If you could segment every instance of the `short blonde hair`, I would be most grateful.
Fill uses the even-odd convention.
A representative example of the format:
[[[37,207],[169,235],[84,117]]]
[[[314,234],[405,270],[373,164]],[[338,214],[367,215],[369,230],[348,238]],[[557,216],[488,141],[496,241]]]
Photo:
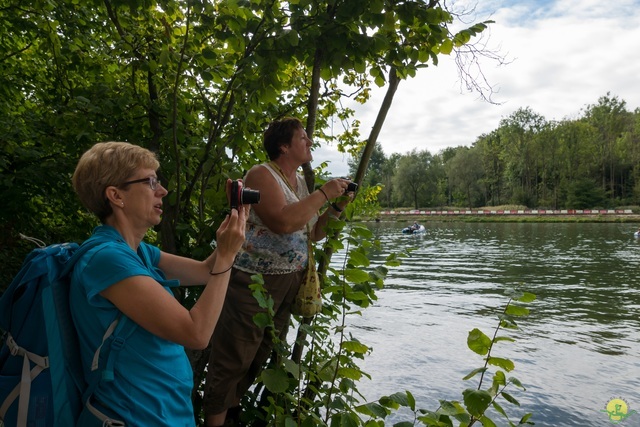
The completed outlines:
[[[117,186],[131,178],[139,168],[158,170],[160,165],[155,154],[146,148],[125,142],[102,142],[96,144],[83,154],[78,163],[72,178],[73,186],[82,204],[97,217],[103,223],[113,212],[105,194],[106,187]]]

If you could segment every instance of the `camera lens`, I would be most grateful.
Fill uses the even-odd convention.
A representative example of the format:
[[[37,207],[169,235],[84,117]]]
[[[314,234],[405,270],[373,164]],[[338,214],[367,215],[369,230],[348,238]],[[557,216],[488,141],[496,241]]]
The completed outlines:
[[[246,189],[242,188],[240,195],[241,204],[254,204],[259,203],[260,199],[260,192],[256,190]]]
[[[231,209],[237,209],[241,206],[245,204],[254,204],[260,202],[260,192],[257,190],[245,189],[240,181],[234,180],[231,184],[230,194],[228,198],[229,200],[229,205]]]
[[[349,183],[347,187],[347,192],[356,192],[358,188],[358,184],[353,182],[349,182]]]

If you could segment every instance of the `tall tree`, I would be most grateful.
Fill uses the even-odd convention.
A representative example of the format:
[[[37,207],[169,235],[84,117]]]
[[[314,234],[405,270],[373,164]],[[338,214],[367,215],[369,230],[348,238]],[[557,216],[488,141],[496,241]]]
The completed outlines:
[[[362,185],[367,186],[374,186],[382,183],[384,179],[384,174],[383,169],[387,159],[383,150],[381,143],[377,142],[371,154],[365,174],[362,180]],[[348,161],[349,169],[349,176],[354,177],[356,176],[360,161],[361,155],[354,158],[353,157]]]
[[[505,169],[507,180],[511,186],[511,196],[513,202],[530,206],[535,203],[535,192],[537,184],[537,176],[535,167],[534,146],[534,136],[544,127],[544,118],[534,112],[529,108],[521,108],[500,121],[500,131],[503,143],[510,147],[505,153]]]
[[[85,239],[95,222],[71,196],[70,177],[79,155],[98,140],[125,140],[156,150],[163,164],[159,174],[168,189],[162,223],[149,237],[169,252],[204,257],[227,204],[223,186],[227,178],[240,178],[250,166],[266,159],[260,147],[263,130],[269,121],[287,115],[307,117],[307,129],[317,143],[338,140],[341,149],[373,149],[397,85],[430,63],[437,64],[438,55],[454,52],[486,28],[486,23],[475,24],[454,33],[448,29],[454,18],[439,1],[280,1],[276,0],[226,1],[146,0],[142,3],[118,0],[35,0],[27,4],[16,0],[0,0],[0,27],[7,36],[0,41],[0,105],[1,119],[0,191],[15,198],[3,206],[3,251],[17,253],[15,260],[20,260],[19,233],[35,236],[47,242]],[[388,85],[389,93],[375,126],[364,145],[358,138],[357,127],[337,136],[325,132],[333,117],[349,123],[354,111],[340,108],[340,100],[348,95],[366,103],[371,84]],[[184,305],[192,304],[194,291],[180,295]],[[193,362],[196,374],[202,373],[201,357]],[[363,155],[362,167],[365,171],[369,157]],[[193,394],[198,408],[197,386]]]
[[[484,189],[485,200],[491,205],[501,205],[503,201],[502,197],[504,184],[505,156],[500,132],[496,130],[487,135],[481,135],[473,145],[478,149],[478,154],[481,160],[484,172],[484,177],[481,181],[481,185],[483,185]]]
[[[482,166],[482,161],[477,148],[460,147],[453,158],[451,158],[447,164],[447,173],[449,182],[454,194],[457,192],[464,195],[464,206],[471,208],[477,207],[484,204],[484,200],[480,184],[482,180],[484,172]]]
[[[431,181],[425,172],[429,165],[432,159],[432,155],[427,151],[418,151],[414,149],[406,155],[400,157],[397,164],[396,175],[395,173],[393,184],[396,191],[395,193],[399,200],[411,203],[415,209],[419,209],[421,205],[420,201],[425,200]]]
[[[628,115],[625,102],[607,92],[607,95],[599,98],[597,104],[587,106],[585,113],[585,119],[589,124],[595,128],[598,136],[598,156],[600,159],[602,189],[607,193],[612,200],[616,198],[616,175],[620,160],[616,147],[618,139],[623,133],[627,125]]]

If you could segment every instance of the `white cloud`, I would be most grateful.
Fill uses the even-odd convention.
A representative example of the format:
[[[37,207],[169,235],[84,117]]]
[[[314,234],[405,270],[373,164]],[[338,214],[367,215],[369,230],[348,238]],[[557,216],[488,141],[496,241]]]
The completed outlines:
[[[345,177],[349,176],[349,169],[348,162],[350,159],[350,155],[338,152],[335,146],[322,145],[313,151],[313,157],[312,166],[318,166],[320,162],[327,162],[329,165],[328,170],[331,176],[336,177]]]
[[[379,138],[386,154],[407,152],[414,148],[434,153],[451,146],[470,145],[480,136],[498,128],[501,120],[520,108],[528,108],[549,120],[560,120],[578,117],[583,109],[608,93],[626,102],[629,111],[640,107],[640,92],[637,87],[640,74],[640,57],[637,53],[637,42],[640,38],[640,0],[625,0],[606,2],[588,0],[512,1],[502,0],[478,4],[478,20],[491,19],[496,22],[490,25],[489,47],[513,61],[500,67],[489,61],[481,61],[482,70],[489,82],[499,91],[492,99],[502,105],[493,105],[478,99],[478,95],[461,88],[453,58],[442,56],[439,65],[421,70],[415,78],[401,82]],[[355,106],[356,116],[362,123],[362,136],[366,139],[385,93],[383,88],[377,91],[366,106]],[[333,147],[314,152],[316,162],[331,159],[331,169],[346,175],[346,158],[338,153],[331,154]]]

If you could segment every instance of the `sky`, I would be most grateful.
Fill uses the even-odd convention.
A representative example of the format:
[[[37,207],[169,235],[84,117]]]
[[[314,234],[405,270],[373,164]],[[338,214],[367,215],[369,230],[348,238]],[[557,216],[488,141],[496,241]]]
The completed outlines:
[[[470,92],[461,83],[453,56],[439,55],[439,65],[419,70],[416,77],[401,82],[378,139],[387,157],[393,153],[405,154],[414,149],[425,150],[435,154],[448,147],[470,146],[481,136],[498,128],[502,120],[521,108],[528,108],[548,121],[578,119],[587,107],[598,103],[598,99],[609,94],[625,102],[628,112],[640,107],[640,0],[615,0],[608,2],[598,0],[457,0],[456,7],[476,4],[476,17],[472,23],[493,19],[482,39],[488,49],[504,58],[504,65],[488,59],[479,60],[482,72],[493,89],[492,103],[482,100],[477,92]],[[361,137],[367,139],[385,93],[383,88],[376,90],[366,105],[347,104],[356,110],[355,118],[361,121]],[[329,162],[329,172],[335,176],[348,176],[348,156],[338,152],[334,146],[322,146],[314,151],[313,166],[323,161]],[[338,129],[343,124],[335,123],[334,128]]]

